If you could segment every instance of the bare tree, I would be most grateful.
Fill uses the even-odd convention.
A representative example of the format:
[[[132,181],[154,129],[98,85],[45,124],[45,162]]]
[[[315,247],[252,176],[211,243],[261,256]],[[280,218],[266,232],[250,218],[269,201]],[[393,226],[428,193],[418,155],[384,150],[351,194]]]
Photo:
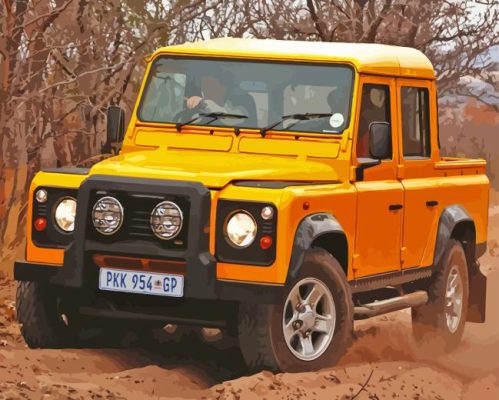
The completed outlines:
[[[477,65],[477,58],[483,55],[486,50],[499,43],[499,3],[493,0],[473,1],[466,0],[458,1],[447,0],[431,1],[407,0],[304,0],[297,1],[281,0],[267,1],[259,0],[250,2],[240,1],[221,2],[211,14],[206,14],[196,25],[201,28],[198,32],[191,26],[190,35],[196,38],[204,38],[208,32],[211,37],[226,36],[251,36],[261,38],[296,39],[303,40],[383,43],[417,48],[427,55],[433,63],[438,73],[439,89],[441,93],[457,92],[460,87],[460,78],[467,75],[478,77],[490,63]]]
[[[399,0],[275,0],[269,1],[211,0],[0,0],[0,249],[13,248],[23,234],[22,226],[25,216],[28,187],[33,175],[42,165],[77,165],[98,154],[104,139],[105,108],[110,104],[119,104],[131,111],[143,73],[142,58],[160,46],[223,36],[332,41],[385,43],[419,48],[432,60],[439,74],[439,89],[441,93],[468,93],[484,101],[483,90],[492,87],[497,92],[497,70],[483,54],[490,47],[499,44],[499,6],[493,0],[471,1],[438,0],[434,1]],[[477,80],[490,86],[469,85]],[[483,62],[477,64],[477,57],[483,57]]]
[[[0,212],[0,249],[12,248],[23,234],[23,229],[18,229],[25,217],[28,187],[34,173],[44,164],[76,165],[99,153],[104,139],[105,110],[109,104],[121,104],[130,110],[143,72],[142,58],[161,45],[187,40],[186,24],[214,7],[203,1],[170,1],[159,0],[122,2],[118,0],[91,1],[87,0],[0,0]]]

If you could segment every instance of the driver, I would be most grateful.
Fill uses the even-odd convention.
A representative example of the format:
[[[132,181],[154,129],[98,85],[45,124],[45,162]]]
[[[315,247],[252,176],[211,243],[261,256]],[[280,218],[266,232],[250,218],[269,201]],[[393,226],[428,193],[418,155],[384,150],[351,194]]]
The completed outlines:
[[[188,109],[202,108],[203,112],[219,112],[223,113],[244,115],[248,116],[248,111],[247,102],[245,98],[247,94],[233,87],[233,79],[230,73],[214,70],[202,77],[201,82],[201,96],[196,95],[186,98],[186,105]],[[245,120],[241,118],[241,123]],[[235,123],[233,119],[231,123]]]

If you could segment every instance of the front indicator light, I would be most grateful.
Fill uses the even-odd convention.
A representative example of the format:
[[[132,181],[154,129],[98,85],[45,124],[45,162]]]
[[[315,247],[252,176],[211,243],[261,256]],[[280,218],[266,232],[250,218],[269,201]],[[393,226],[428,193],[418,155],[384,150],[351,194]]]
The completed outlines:
[[[34,227],[36,231],[41,232],[45,230],[47,226],[47,221],[45,218],[41,217],[37,218],[36,218],[34,222]]]
[[[271,236],[266,235],[266,236],[261,237],[260,242],[260,246],[262,250],[266,250],[270,248],[272,245],[273,241]]]
[[[47,191],[43,189],[38,189],[35,195],[35,197],[37,202],[42,204],[46,202],[48,197]]]
[[[238,211],[231,215],[225,224],[225,235],[231,245],[241,248],[245,248],[251,245],[255,239],[257,231],[257,225],[253,217],[248,213],[244,211]]]
[[[111,235],[117,232],[120,228],[122,224],[124,215],[123,207],[119,201],[113,197],[109,196],[106,196],[99,199],[95,204],[92,211],[92,221],[95,228],[98,232],[104,235]]]
[[[74,227],[76,214],[77,201],[73,198],[68,197],[61,200],[57,205],[55,209],[54,218],[57,225],[62,231],[66,232],[70,232],[74,231]]]
[[[273,218],[274,214],[274,210],[273,208],[269,206],[264,206],[261,212],[261,217],[265,220],[269,220]]]

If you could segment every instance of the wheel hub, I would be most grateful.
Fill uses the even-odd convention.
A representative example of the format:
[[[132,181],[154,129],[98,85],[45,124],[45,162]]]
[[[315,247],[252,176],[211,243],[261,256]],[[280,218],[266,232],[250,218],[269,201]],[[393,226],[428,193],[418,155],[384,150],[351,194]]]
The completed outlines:
[[[445,314],[447,327],[451,333],[455,333],[457,331],[461,319],[463,302],[463,286],[461,276],[457,266],[453,266],[450,271],[447,281],[445,303]]]
[[[304,306],[304,310],[302,313],[298,313],[296,322],[300,321],[299,322],[300,327],[297,329],[301,332],[304,333],[312,329],[315,325],[317,317],[315,312],[313,311],[311,306],[309,304],[305,304]]]
[[[306,278],[297,283],[291,290],[285,304],[283,316],[283,331],[287,346],[296,357],[302,360],[308,361],[315,360],[326,350],[330,343],[334,332],[336,317],[336,311],[334,301],[328,287],[320,280],[313,278]]]

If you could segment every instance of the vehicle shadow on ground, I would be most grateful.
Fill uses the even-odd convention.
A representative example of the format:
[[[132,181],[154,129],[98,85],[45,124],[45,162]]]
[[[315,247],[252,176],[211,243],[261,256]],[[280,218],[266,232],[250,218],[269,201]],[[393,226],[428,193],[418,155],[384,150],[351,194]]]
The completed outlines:
[[[109,343],[91,346],[112,359],[119,360],[124,368],[128,369],[151,365],[156,365],[165,369],[174,369],[179,368],[188,370],[202,376],[211,386],[229,380],[235,379],[253,374],[245,364],[236,339],[220,335],[216,338],[208,341],[202,335],[199,329],[185,328],[184,332],[171,335],[162,330],[156,330],[153,335],[148,333],[138,337],[132,332],[119,344],[110,349]],[[352,343],[344,357],[340,360],[336,366],[341,367],[354,363],[389,361],[412,361],[416,359],[409,339],[410,335],[410,327],[396,324],[382,328],[377,326],[363,327],[355,331]]]
[[[207,340],[201,333],[201,329],[181,327],[179,332],[170,335],[165,330],[145,331],[139,337],[132,331],[125,335],[121,342],[108,338],[91,344],[87,343],[85,347],[95,349],[109,358],[119,362],[124,369],[130,369],[144,367],[148,365],[155,365],[168,370],[179,368],[188,370],[198,376],[202,376],[205,382],[211,386],[229,380],[250,375],[254,372],[247,368],[238,345],[237,339],[221,334]],[[417,359],[410,341],[410,326],[392,321],[386,326],[366,325],[356,329],[351,346],[336,366],[341,367],[350,364],[385,361],[413,361]]]
[[[221,337],[208,341],[202,336],[199,330],[194,330],[178,335],[170,335],[162,331],[156,331],[152,334],[141,337],[125,338],[121,344],[113,347],[126,351],[109,350],[109,346],[95,344],[92,348],[104,350],[111,357],[117,356],[126,366],[149,365],[153,364],[165,369],[184,368],[197,371],[212,385],[251,374],[246,366],[236,340],[232,338]]]

